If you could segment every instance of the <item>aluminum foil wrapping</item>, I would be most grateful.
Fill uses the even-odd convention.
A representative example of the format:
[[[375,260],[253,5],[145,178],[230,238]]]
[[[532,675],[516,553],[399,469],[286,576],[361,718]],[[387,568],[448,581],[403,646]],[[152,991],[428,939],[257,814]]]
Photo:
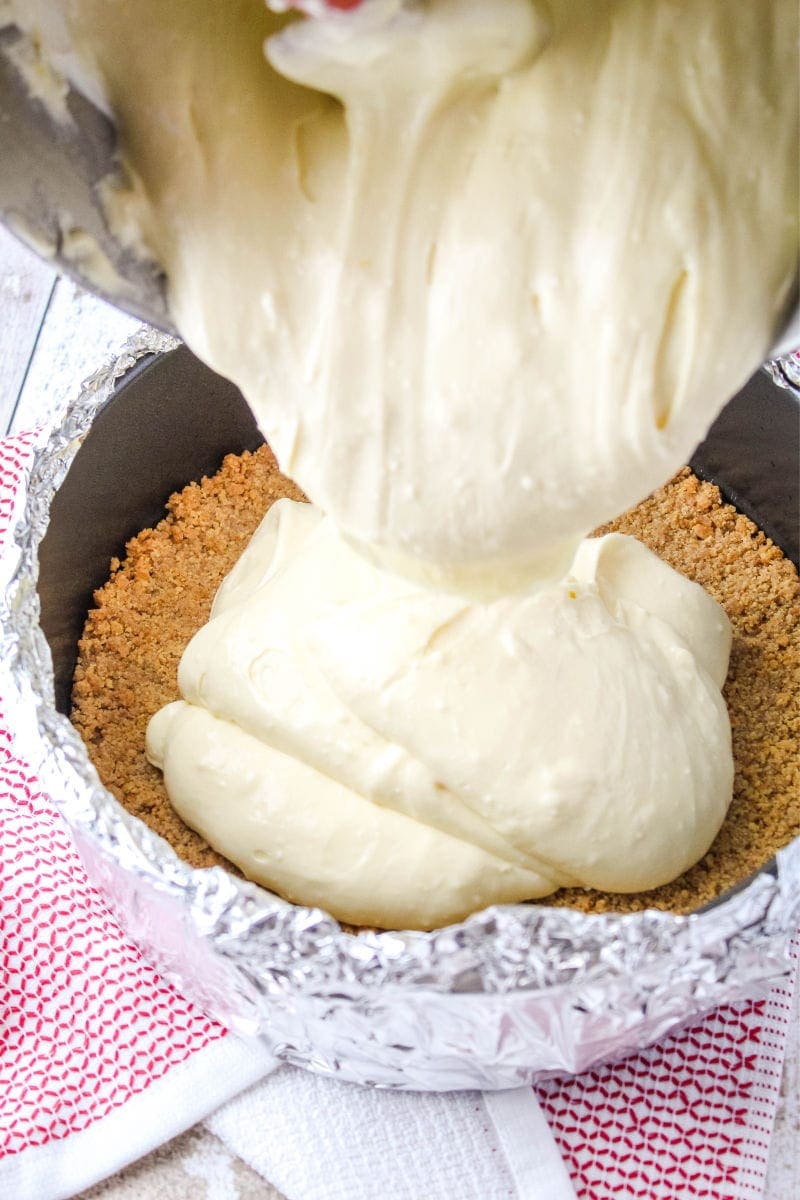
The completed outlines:
[[[408,1089],[503,1088],[552,1074],[581,1072],[595,1063],[639,1049],[721,1003],[762,994],[789,969],[788,938],[800,922],[800,838],[778,854],[777,860],[728,898],[687,918],[654,911],[631,915],[590,915],[538,905],[499,906],[433,933],[346,933],[324,912],[292,905],[218,868],[195,871],[181,861],[164,841],[127,813],[101,784],[76,731],[54,708],[52,663],[38,620],[37,547],[47,526],[49,505],[98,409],[107,401],[120,377],[143,355],[170,349],[177,343],[164,335],[145,330],[129,342],[118,360],[91,378],[60,426],[36,452],[21,505],[11,579],[2,602],[4,662],[10,663],[18,708],[14,724],[28,758],[70,825],[90,876],[105,893],[123,926],[166,978],[232,1029],[264,1038],[280,1059],[360,1083]]]
[[[778,385],[800,396],[800,348],[784,356],[770,359],[765,366],[773,381]]]

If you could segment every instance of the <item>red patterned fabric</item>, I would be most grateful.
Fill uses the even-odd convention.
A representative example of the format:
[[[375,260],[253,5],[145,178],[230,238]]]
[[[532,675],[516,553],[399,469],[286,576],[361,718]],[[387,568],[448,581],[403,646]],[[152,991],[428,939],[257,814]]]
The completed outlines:
[[[0,752],[0,808],[3,834],[0,840],[1,990],[0,1008],[5,1015],[0,1044],[0,1156],[77,1132],[126,1101],[180,1061],[224,1032],[157,977],[126,938],[87,878],[65,827],[26,769],[10,752],[6,730]]]
[[[87,878],[63,822],[26,765],[15,756],[0,689],[0,1158],[59,1141],[101,1120],[224,1032],[161,980],[130,943]],[[581,1197],[587,1200],[691,1200],[695,1198],[757,1200],[761,1192],[788,1025],[790,988],[776,989],[768,1001],[718,1011],[695,1028],[637,1056],[570,1081],[547,1082],[535,1089]],[[0,442],[0,551],[12,535],[16,496],[31,454],[31,435]]]
[[[535,1089],[580,1197],[590,1200],[694,1200],[761,1200],[791,1007],[791,987],[776,988],[768,1000],[717,1010],[698,1025],[618,1064],[597,1069],[573,1080],[544,1083]]]
[[[30,433],[0,441],[0,550],[10,534],[19,486],[22,481],[24,472],[31,456],[36,437],[35,433]]]
[[[70,1135],[108,1114],[194,1052],[225,1033],[160,979],[122,932],[102,898],[88,880],[65,825],[24,763],[13,752],[11,731],[0,692],[0,1040],[0,1157]],[[0,442],[0,550],[12,534],[16,494],[31,456],[33,434]]]

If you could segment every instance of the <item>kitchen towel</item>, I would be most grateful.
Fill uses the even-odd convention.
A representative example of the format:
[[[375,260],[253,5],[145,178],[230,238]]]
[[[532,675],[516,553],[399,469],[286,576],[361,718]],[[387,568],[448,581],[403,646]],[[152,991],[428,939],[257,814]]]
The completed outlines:
[[[61,818],[15,745],[9,683],[0,672],[0,1196],[11,1200],[55,1200],[75,1194],[203,1118],[231,1148],[293,1200],[437,1199],[457,1195],[463,1200],[605,1198],[756,1200],[761,1195],[788,1027],[792,987],[777,987],[767,1000],[719,1010],[693,1028],[617,1065],[507,1093],[403,1094],[370,1091],[275,1064],[265,1049],[227,1034],[155,974],[126,937],[87,878]],[[30,459],[32,435],[0,442],[0,554],[13,526],[16,499]]]

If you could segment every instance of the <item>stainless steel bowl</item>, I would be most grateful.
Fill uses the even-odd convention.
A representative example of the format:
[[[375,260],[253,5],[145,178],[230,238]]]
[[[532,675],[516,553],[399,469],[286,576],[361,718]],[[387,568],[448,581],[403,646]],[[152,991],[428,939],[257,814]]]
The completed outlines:
[[[86,287],[124,310],[163,329],[172,329],[167,307],[165,275],[158,265],[138,258],[118,242],[109,229],[100,197],[100,183],[118,176],[117,141],[115,127],[108,117],[75,89],[69,88],[65,100],[66,120],[58,120],[44,103],[33,95],[8,52],[22,37],[14,24],[4,25],[0,12],[0,220],[29,247]],[[107,265],[101,281],[76,251],[88,239]]]

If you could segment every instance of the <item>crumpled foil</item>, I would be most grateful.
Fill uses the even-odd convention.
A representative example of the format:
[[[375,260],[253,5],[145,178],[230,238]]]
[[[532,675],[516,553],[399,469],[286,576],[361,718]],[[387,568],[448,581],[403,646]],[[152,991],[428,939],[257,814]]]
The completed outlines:
[[[38,622],[37,547],[47,526],[49,505],[97,411],[138,357],[174,348],[175,340],[149,329],[130,339],[120,358],[90,379],[60,425],[36,452],[16,532],[17,555],[1,606],[4,661],[10,664],[18,704],[13,724],[28,759],[69,824],[91,879],[104,891],[120,922],[162,974],[217,1019],[240,1033],[259,1036],[286,1062],[366,1084],[407,1089],[504,1088],[559,1073],[576,1073],[647,1045],[720,1004],[762,994],[789,970],[788,938],[800,923],[800,838],[748,883],[702,912],[682,917],[655,911],[631,915],[593,915],[536,905],[497,906],[434,933],[347,933],[321,910],[294,906],[218,868],[195,871],[181,861],[166,843],[124,810],[101,784],[76,731],[54,708],[51,658]]]
[[[765,363],[765,367],[774,383],[796,395],[800,395],[800,348],[791,353],[784,356],[771,359]]]

